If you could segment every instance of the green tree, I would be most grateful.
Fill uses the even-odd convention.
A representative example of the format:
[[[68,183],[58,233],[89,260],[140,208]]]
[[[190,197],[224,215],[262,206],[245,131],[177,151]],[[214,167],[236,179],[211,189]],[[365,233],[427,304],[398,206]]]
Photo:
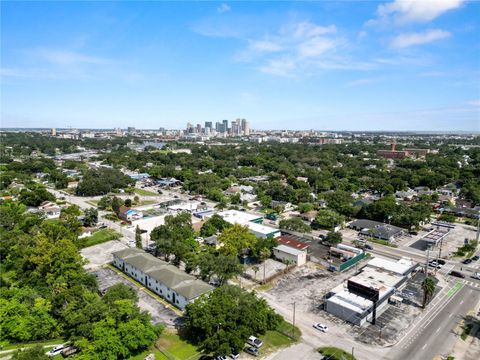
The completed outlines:
[[[116,301],[120,300],[129,299],[135,303],[138,301],[138,297],[136,291],[132,288],[124,284],[120,283],[114,285],[107,289],[105,294],[102,299],[102,301],[110,306],[114,305]]]
[[[330,231],[327,235],[326,240],[330,245],[330,246],[334,246],[342,242],[342,234],[339,232]]]
[[[283,220],[280,221],[279,226],[282,229],[299,232],[304,233],[310,233],[312,229],[309,225],[305,224],[301,218],[297,217],[294,217],[289,219]]]
[[[115,196],[112,199],[111,206],[113,211],[117,214],[119,213],[119,210],[122,205],[123,205],[123,201],[119,198]]]
[[[91,208],[84,210],[84,219],[83,221],[85,226],[94,226],[97,224],[98,220],[98,210],[94,208]]]
[[[282,320],[281,316],[277,314],[270,308],[265,300],[257,298],[255,294],[243,290],[235,286],[225,285],[216,289],[208,295],[204,295],[194,302],[187,305],[185,313],[185,330],[192,341],[198,345],[201,350],[217,355],[228,354],[241,351],[248,337],[253,334],[258,335],[274,329],[279,325]]]
[[[151,239],[156,243],[156,250],[164,256],[167,261],[173,255],[175,256],[174,263],[179,264],[181,260],[183,260],[187,254],[195,249],[197,245],[196,241],[194,239],[194,232],[191,221],[191,215],[185,212],[175,216],[167,215],[164,220],[164,224],[153,229],[150,235]]]
[[[328,229],[332,230],[337,226],[341,225],[345,221],[345,217],[332,210],[326,209],[319,210],[315,219],[312,224],[312,228],[317,228]]]
[[[435,280],[431,277],[427,277],[423,280],[422,284],[423,296],[422,307],[425,308],[426,304],[430,301],[435,291],[436,285]]]
[[[39,206],[42,202],[47,201],[55,201],[55,196],[52,194],[42,186],[37,185],[28,189],[24,189],[20,191],[19,201],[24,204],[28,206],[35,206],[35,207]]]
[[[137,224],[135,231],[135,244],[137,248],[141,249],[143,248],[142,244],[142,240],[141,231],[140,227]]]
[[[131,207],[132,205],[132,200],[130,198],[126,198],[128,199],[125,199],[124,204],[126,207]]]
[[[243,251],[250,248],[254,247],[258,239],[249,231],[248,227],[236,224],[231,227],[226,229],[219,235],[218,239],[223,245],[221,250],[224,254],[229,255],[237,256]]]
[[[298,206],[298,211],[301,213],[306,213],[314,209],[314,205],[310,203],[300,203]]]

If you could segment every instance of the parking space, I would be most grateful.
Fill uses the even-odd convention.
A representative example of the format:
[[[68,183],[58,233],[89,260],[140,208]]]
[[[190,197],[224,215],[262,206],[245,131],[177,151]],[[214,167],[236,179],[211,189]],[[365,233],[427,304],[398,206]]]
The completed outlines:
[[[171,327],[178,325],[181,321],[181,319],[174,311],[170,309],[150,295],[141,288],[130,281],[121,276],[111,269],[107,268],[102,268],[95,271],[94,273],[97,278],[99,289],[102,293],[110,287],[118,283],[122,283],[134,289],[137,293],[138,297],[138,301],[137,305],[143,310],[148,312],[152,317],[152,322],[155,324],[161,323]]]
[[[89,262],[83,267],[87,270],[94,270],[99,268],[105,264],[109,263],[113,260],[112,253],[127,248],[127,245],[124,244],[117,240],[112,240],[107,242],[85,248],[80,251],[81,255]]]
[[[274,277],[279,274],[283,273],[287,266],[282,262],[271,259],[268,259],[263,262],[257,265],[249,266],[245,272],[250,279],[257,281],[262,281],[270,279]]]

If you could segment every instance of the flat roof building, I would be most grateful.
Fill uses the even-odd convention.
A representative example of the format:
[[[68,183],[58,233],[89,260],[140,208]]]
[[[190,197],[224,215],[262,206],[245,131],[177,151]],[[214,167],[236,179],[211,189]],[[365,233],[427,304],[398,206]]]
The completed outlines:
[[[285,245],[279,245],[273,248],[273,254],[275,258],[284,262],[288,261],[295,264],[295,265],[300,266],[305,264],[307,260],[307,255],[306,251],[299,250]]]
[[[388,303],[388,299],[394,294],[396,290],[402,287],[408,279],[408,274],[418,265],[409,259],[403,258],[396,262],[379,258],[374,258],[356,275],[331,290],[325,304],[326,311],[348,322],[361,326],[370,320],[374,321],[377,315],[386,309]]]

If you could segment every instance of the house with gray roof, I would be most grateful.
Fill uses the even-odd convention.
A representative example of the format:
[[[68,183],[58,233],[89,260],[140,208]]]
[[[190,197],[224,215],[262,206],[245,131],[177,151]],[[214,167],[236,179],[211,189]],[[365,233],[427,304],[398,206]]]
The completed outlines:
[[[351,222],[348,227],[358,231],[361,236],[369,237],[372,236],[372,237],[384,240],[391,241],[398,237],[402,236],[404,233],[404,229],[391,225],[375,221],[363,219],[359,219]]]
[[[121,250],[113,253],[113,265],[121,270],[166,300],[182,310],[184,310],[185,306],[200,296],[213,290],[212,286],[183,271],[176,267],[151,255],[140,249],[134,248]]]

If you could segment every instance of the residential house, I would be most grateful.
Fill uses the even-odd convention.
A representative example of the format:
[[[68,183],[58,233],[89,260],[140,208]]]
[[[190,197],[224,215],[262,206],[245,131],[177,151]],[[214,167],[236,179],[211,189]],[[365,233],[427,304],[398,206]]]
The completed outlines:
[[[131,222],[143,218],[143,213],[140,211],[135,210],[129,207],[122,205],[119,210],[118,214],[119,218],[125,221]]]
[[[59,218],[61,212],[61,208],[56,204],[52,202],[48,201],[45,201],[37,208],[49,219]]]

